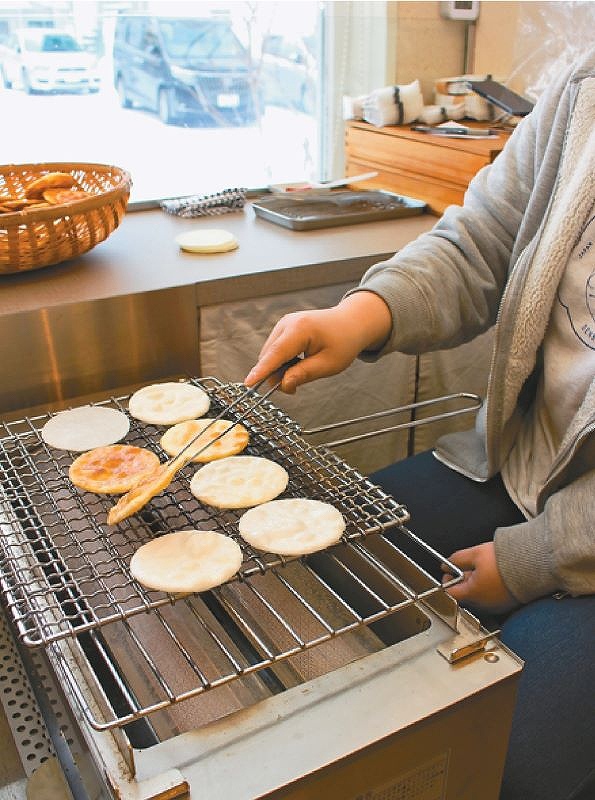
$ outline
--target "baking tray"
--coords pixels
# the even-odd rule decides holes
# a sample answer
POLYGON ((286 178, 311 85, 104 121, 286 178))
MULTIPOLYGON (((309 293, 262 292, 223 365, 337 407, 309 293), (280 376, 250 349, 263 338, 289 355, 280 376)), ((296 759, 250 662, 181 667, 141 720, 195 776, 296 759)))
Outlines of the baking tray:
POLYGON ((253 203, 254 212, 262 218, 279 225, 295 230, 307 230, 413 216, 424 213, 427 204, 420 200, 382 190, 366 191, 347 191, 331 191, 301 192, 293 194, 266 198, 253 203))

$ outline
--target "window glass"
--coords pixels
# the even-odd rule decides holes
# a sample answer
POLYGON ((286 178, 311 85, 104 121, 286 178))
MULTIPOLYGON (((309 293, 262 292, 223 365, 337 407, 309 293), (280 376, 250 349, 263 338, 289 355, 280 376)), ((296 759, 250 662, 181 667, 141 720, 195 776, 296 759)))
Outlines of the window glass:
POLYGON ((191 65, 195 62, 212 60, 233 59, 242 58, 244 51, 242 45, 233 31, 225 22, 211 21, 188 21, 168 19, 159 21, 158 26, 166 53, 174 58, 191 65))
POLYGON ((114 164, 130 171, 133 179, 132 200, 210 193, 241 186, 251 188, 278 182, 319 179, 320 175, 320 84, 325 68, 320 54, 325 5, 315 0, 275 2, 152 2, 63 0, 59 2, 13 2, 0 4, 0 99, 3 120, 2 159, 4 163, 55 162, 97 162, 114 164))
POLYGON ((25 49, 31 52, 80 52, 82 48, 80 46, 73 36, 66 34, 58 34, 46 33, 41 31, 29 30, 24 35, 24 45, 25 49))
POLYGON ((142 18, 131 18, 128 23, 128 24, 123 30, 123 39, 129 44, 134 47, 142 48, 144 43, 147 31, 147 23, 146 19, 141 17, 142 18))

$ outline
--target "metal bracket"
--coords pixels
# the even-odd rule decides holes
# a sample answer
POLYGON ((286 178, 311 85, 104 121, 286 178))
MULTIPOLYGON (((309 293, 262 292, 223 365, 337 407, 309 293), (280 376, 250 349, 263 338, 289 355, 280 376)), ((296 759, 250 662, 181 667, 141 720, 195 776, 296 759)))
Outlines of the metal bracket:
POLYGON ((500 630, 485 632, 477 620, 467 612, 460 610, 457 621, 457 632, 455 636, 440 644, 437 648, 438 653, 444 657, 451 664, 457 663, 470 655, 484 650, 487 643, 499 634, 500 630))
POLYGON ((326 432, 358 423, 371 421, 404 412, 414 412, 420 409, 443 403, 458 401, 466 403, 463 407, 422 418, 418 418, 402 423, 337 440, 323 443, 326 447, 331 448, 371 438, 383 434, 400 430, 415 428, 437 421, 477 411, 483 404, 482 398, 475 394, 464 392, 459 392, 409 404, 375 413, 341 421, 302 431, 302 435, 306 437, 312 435, 326 432))

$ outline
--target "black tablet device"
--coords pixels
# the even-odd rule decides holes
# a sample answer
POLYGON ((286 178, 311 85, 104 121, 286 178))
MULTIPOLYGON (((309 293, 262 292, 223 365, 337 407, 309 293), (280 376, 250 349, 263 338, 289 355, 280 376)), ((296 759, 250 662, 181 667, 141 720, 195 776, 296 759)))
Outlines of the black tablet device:
POLYGON ((521 96, 499 83, 491 79, 480 81, 476 81, 472 80, 467 82, 469 88, 495 105, 504 110, 508 113, 515 116, 525 116, 531 112, 533 108, 533 104, 521 96))

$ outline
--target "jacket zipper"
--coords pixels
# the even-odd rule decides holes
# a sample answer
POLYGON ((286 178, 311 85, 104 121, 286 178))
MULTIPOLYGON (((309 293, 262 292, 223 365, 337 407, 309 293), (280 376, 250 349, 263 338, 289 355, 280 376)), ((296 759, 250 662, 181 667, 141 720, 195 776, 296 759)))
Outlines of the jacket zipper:
POLYGON ((547 492, 549 486, 554 480, 568 465, 576 453, 577 449, 581 446, 591 433, 595 432, 595 422, 594 420, 581 429, 569 444, 565 451, 559 454, 551 468, 549 473, 539 494, 537 505, 541 507, 541 499, 547 492))
MULTIPOLYGON (((486 410, 485 419, 485 442, 487 462, 487 475, 491 475, 495 466, 499 470, 500 450, 500 437, 495 434, 496 427, 502 432, 501 407, 504 384, 501 378, 503 371, 503 359, 497 357, 502 351, 502 335, 501 320, 513 282, 509 279, 502 296, 495 323, 495 337, 485 401, 486 410), (498 395, 500 402, 498 409, 498 425, 496 425, 495 414, 491 409, 496 408, 496 399, 498 395), (499 387, 497 395, 495 387, 499 387)), ((560 184, 560 173, 558 169, 545 213, 538 230, 522 252, 518 256, 510 274, 516 278, 515 285, 522 279, 515 276, 522 263, 526 267, 535 252, 539 238, 549 220, 553 202, 560 184)), ((453 461, 437 449, 433 449, 433 454, 440 462, 477 482, 485 482, 488 478, 479 478, 453 461)), ((578 92, 576 86, 571 109, 567 122, 563 145, 560 153, 559 164, 561 164, 566 150, 568 133, 575 109, 578 92)))
MULTIPOLYGON (((503 430, 501 404, 504 383, 501 378, 503 371, 501 358, 498 370, 496 366, 497 353, 501 352, 501 319, 506 300, 510 292, 512 281, 509 280, 502 297, 495 324, 495 339, 489 379, 486 395, 486 420, 485 439, 488 475, 495 469, 500 469, 500 436, 496 434, 496 427, 502 435, 503 430), (495 413, 490 413, 490 409, 495 406, 495 394, 494 385, 499 387, 500 404, 497 410, 498 424, 496 426, 495 413), (494 379, 497 372, 498 382, 494 379)), ((512 271, 512 275, 517 271, 523 258, 528 259, 525 265, 530 262, 537 248, 537 244, 550 218, 552 208, 560 182, 560 169, 558 168, 554 185, 552 189, 546 210, 538 230, 531 241, 518 257, 512 271)), ((563 162, 566 151, 569 131, 573 117, 579 91, 575 88, 574 96, 572 100, 572 107, 568 117, 564 138, 559 160, 559 165, 563 162)), ((523 276, 527 275, 525 269, 523 276)))

